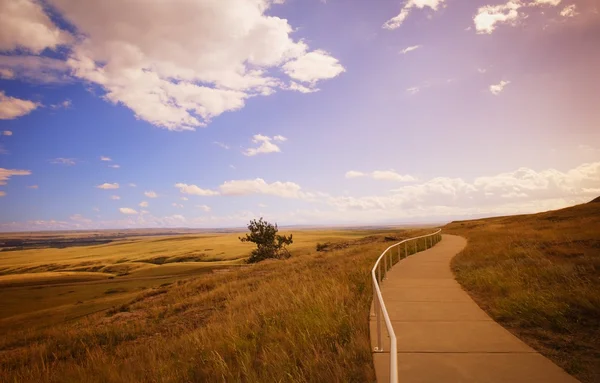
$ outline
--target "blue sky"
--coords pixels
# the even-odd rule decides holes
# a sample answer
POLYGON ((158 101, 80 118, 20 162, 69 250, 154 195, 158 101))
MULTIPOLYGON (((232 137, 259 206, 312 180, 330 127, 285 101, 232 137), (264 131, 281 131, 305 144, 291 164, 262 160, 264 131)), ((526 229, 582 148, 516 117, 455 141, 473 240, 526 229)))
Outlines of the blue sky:
POLYGON ((420 222, 546 210, 583 202, 600 195, 600 76, 600 12, 595 0, 462 1, 452 0, 357 1, 177 0, 172 2, 127 0, 82 3, 74 0, 0 0, 0 231, 156 227, 237 227, 260 215, 283 224, 321 225, 420 222))

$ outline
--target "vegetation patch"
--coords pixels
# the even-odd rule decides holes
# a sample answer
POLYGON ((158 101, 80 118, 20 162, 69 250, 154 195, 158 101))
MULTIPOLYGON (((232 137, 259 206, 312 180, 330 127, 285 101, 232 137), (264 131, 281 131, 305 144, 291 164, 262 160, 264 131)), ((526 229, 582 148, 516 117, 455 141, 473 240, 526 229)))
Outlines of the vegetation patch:
POLYGON ((494 319, 583 382, 600 382, 600 250, 598 234, 600 230, 600 203, 590 203, 565 209, 538 214, 454 222, 444 228, 446 233, 457 234, 468 238, 468 244, 464 251, 453 259, 453 268, 459 281, 494 319))

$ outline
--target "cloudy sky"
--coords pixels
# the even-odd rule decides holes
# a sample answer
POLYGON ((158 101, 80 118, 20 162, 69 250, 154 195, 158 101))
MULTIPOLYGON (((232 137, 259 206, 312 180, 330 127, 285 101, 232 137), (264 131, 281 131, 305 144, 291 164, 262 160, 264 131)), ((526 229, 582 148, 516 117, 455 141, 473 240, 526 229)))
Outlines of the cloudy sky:
POLYGON ((477 216, 536 212, 583 202, 600 195, 600 8, 598 0, 351 0, 44 0, 0 0, 0 231, 132 227, 239 227, 258 215, 285 225, 363 224, 438 221, 477 216))

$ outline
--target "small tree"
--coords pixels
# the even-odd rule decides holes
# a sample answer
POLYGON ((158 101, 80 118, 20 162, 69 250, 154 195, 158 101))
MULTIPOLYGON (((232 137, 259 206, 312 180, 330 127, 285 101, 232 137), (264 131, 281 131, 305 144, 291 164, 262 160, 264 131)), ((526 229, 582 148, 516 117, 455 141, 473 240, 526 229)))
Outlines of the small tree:
POLYGON ((286 236, 277 234, 278 230, 277 224, 274 225, 265 221, 262 217, 258 220, 251 220, 247 228, 251 232, 244 237, 238 237, 243 242, 251 242, 256 244, 257 248, 252 251, 248 263, 255 263, 270 258, 281 259, 290 258, 290 253, 285 247, 293 243, 292 235, 286 236))

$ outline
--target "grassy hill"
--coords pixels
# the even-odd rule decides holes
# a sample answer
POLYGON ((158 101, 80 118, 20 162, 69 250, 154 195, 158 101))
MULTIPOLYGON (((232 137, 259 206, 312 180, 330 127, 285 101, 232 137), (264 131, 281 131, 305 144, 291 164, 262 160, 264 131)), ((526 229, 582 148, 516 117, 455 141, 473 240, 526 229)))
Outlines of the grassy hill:
MULTIPOLYGON (((67 299, 101 301, 103 305, 114 305, 112 309, 77 318, 62 316, 63 320, 57 323, 57 314, 36 317, 36 326, 23 326, 23 319, 16 314, 3 320, 8 327, 0 328, 0 382, 351 382, 369 382, 375 380, 369 337, 369 312, 372 295, 369 272, 376 258, 389 244, 385 236, 408 237, 431 231, 427 230, 355 230, 344 232, 298 232, 298 244, 292 245, 293 257, 284 261, 266 261, 259 264, 216 270, 175 280, 160 279, 155 287, 149 287, 148 280, 128 279, 136 276, 115 276, 109 290, 104 280, 87 282, 81 285, 58 286, 20 285, 2 289, 0 308, 11 294, 14 308, 53 300, 67 308, 84 306, 79 302, 68 305, 67 299), (328 242, 327 251, 315 252, 316 241, 328 242), (43 295, 43 299, 32 301, 32 297, 43 295)), ((146 260, 146 254, 163 247, 164 242, 143 239, 138 250, 129 244, 111 246, 125 251, 111 252, 104 248, 83 247, 78 250, 81 257, 87 254, 101 257, 101 266, 115 259, 139 257, 146 260)), ((45 250, 33 261, 41 265, 51 262, 67 265, 78 261, 74 248, 45 250)), ((207 248, 203 241, 192 245, 186 241, 169 239, 172 254, 207 248)), ((23 260, 5 261, 7 270, 12 272, 23 260)), ((13 283, 14 274, 7 274, 8 282, 13 283)), ((13 258, 20 252, 11 252, 13 258)))
POLYGON ((453 260, 453 268, 460 283, 493 318, 522 339, 584 382, 600 382, 600 198, 596 198, 593 202, 564 209, 536 214, 451 222, 444 229, 446 233, 462 235, 468 239, 468 247, 453 260))

